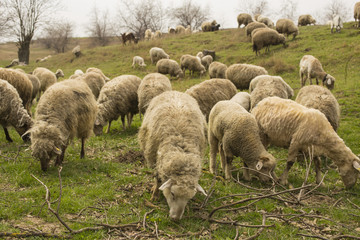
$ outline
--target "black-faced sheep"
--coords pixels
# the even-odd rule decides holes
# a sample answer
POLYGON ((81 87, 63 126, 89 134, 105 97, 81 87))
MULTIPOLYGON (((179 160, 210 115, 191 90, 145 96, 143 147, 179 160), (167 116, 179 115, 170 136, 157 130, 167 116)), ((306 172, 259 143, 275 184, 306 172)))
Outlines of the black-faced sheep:
POLYGON ((260 75, 267 75, 268 73, 265 69, 265 68, 259 66, 248 64, 234 64, 230 66, 227 69, 225 74, 227 79, 234 83, 237 88, 241 90, 247 90, 252 79, 260 75))
POLYGON ((169 217, 175 221, 181 219, 188 201, 193 198, 197 191, 207 195, 198 182, 201 174, 201 168, 206 145, 206 139, 205 135, 206 127, 206 121, 197 104, 195 99, 186 94, 175 91, 169 91, 161 94, 153 99, 148 108, 138 134, 138 140, 143 151, 148 167, 155 169, 155 185, 153 189, 153 198, 158 198, 159 190, 162 190, 170 209, 169 217))
POLYGON ((240 28, 242 24, 243 25, 246 27, 249 23, 253 22, 253 20, 250 14, 244 13, 242 13, 237 16, 238 28, 240 28))
POLYGON ((269 49, 271 45, 277 45, 282 44, 285 46, 286 41, 284 35, 280 34, 276 31, 272 29, 268 28, 261 28, 260 30, 256 29, 253 31, 252 38, 252 47, 257 56, 259 51, 260 54, 260 50, 265 47, 266 48, 266 52, 269 52, 269 49))
POLYGON ((161 59, 169 59, 169 56, 162 48, 154 47, 152 48, 151 48, 149 52, 151 60, 152 65, 153 64, 155 64, 161 59))
POLYGON ((183 72, 180 67, 178 63, 174 60, 168 59, 162 59, 158 61, 156 65, 157 72, 163 74, 168 74, 171 76, 169 77, 183 78, 184 76, 183 72))
POLYGON ((238 104, 243 107, 246 111, 249 111, 250 109, 250 94, 246 92, 239 92, 231 98, 230 101, 234 102, 238 104))
POLYGON ((309 79, 310 85, 312 84, 312 78, 316 78, 316 84, 319 84, 319 79, 322 83, 322 85, 325 85, 328 89, 332 90, 334 87, 335 82, 335 78, 329 74, 328 74, 323 70, 322 65, 318 59, 311 55, 304 55, 300 61, 300 70, 299 72, 301 84, 302 88, 306 84, 306 80, 309 79))
POLYGON ((225 74, 227 67, 225 64, 215 61, 209 65, 209 74, 210 78, 225 78, 225 74))
POLYGON ((144 60, 142 57, 138 56, 135 56, 133 57, 132 68, 135 68, 136 66, 137 65, 141 67, 146 67, 146 63, 145 65, 144 60))
POLYGON ((251 36, 251 32, 256 29, 261 28, 267 28, 267 26, 263 23, 256 22, 252 22, 250 23, 245 27, 245 31, 247 36, 251 36))
POLYGON ((201 64, 206 68, 204 69, 208 69, 210 65, 213 61, 213 57, 211 55, 207 55, 201 58, 201 64))
POLYGON ((101 90, 97 101, 97 105, 99 110, 97 114, 94 127, 94 131, 95 135, 101 135, 104 127, 108 122, 108 127, 106 133, 109 133, 112 121, 117 120, 120 115, 124 131, 126 127, 125 124, 125 115, 127 118, 129 128, 132 122, 133 115, 139 112, 138 107, 138 97, 137 93, 139 85, 140 85, 141 79, 136 76, 132 75, 122 75, 115 78, 108 82, 103 86, 101 90))
POLYGON ((149 105, 151 100, 156 96, 166 91, 171 91, 172 89, 171 83, 169 79, 165 75, 158 73, 150 73, 144 77, 139 86, 137 94, 138 94, 138 105, 139 113, 141 114, 145 114, 146 110, 149 105))
POLYGON ((95 72, 90 72, 86 73, 77 78, 77 79, 85 82, 88 86, 94 95, 95 99, 97 99, 99 95, 101 90, 105 83, 105 81, 101 75, 99 73, 95 72))
POLYGON ((327 89, 323 87, 315 85, 310 85, 304 87, 300 89, 296 98, 295 101, 302 105, 306 106, 305 107, 317 109, 324 114, 336 132, 338 128, 340 120, 340 108, 339 104, 333 94, 327 89))
POLYGON ((29 134, 25 134, 27 130, 29 130, 33 123, 31 118, 21 102, 23 102, 18 93, 15 87, 5 80, 0 79, 0 125, 3 127, 7 142, 13 142, 6 127, 13 126, 18 133, 24 141, 29 141, 29 134))
POLYGON ((226 100, 230 100, 237 92, 235 85, 230 81, 226 79, 222 79, 214 78, 215 79, 206 80, 200 83, 193 86, 184 92, 188 94, 196 99, 200 107, 200 109, 208 121, 210 111, 215 104, 219 101, 226 100))
POLYGON ((355 3, 354 8, 354 12, 355 26, 357 21, 357 27, 360 28, 360 2, 356 2, 358 3, 355 3))
POLYGON ((299 34, 299 30, 297 26, 296 26, 292 20, 288 19, 279 19, 276 23, 276 31, 278 31, 280 33, 284 34, 288 37, 289 35, 293 35, 293 40, 299 34))
POLYGON ((84 82, 76 80, 66 80, 55 84, 48 88, 40 99, 36 110, 34 126, 30 129, 31 137, 31 143, 32 156, 41 161, 41 170, 46 171, 50 161, 53 156, 57 156, 56 161, 56 165, 62 164, 67 146, 74 137, 81 139, 81 158, 85 157, 85 151, 84 147, 85 141, 91 134, 96 115, 97 109, 96 101, 91 91, 84 82))
POLYGON ((195 72, 199 72, 201 77, 206 71, 205 67, 203 66, 197 57, 189 55, 183 55, 180 59, 180 65, 185 77, 185 73, 186 69, 188 69, 191 75, 195 72))
POLYGON ((298 21, 298 26, 304 26, 314 24, 315 26, 316 21, 311 15, 307 14, 308 15, 303 15, 299 16, 298 21))
POLYGON ((343 28, 343 22, 340 16, 339 15, 335 15, 331 21, 331 33, 333 33, 333 29, 335 28, 336 32, 339 32, 340 34, 341 28, 343 28))
POLYGON ((262 100, 252 111, 258 123, 261 137, 265 147, 270 144, 281 147, 288 147, 288 152, 287 165, 280 179, 281 184, 286 185, 288 182, 288 173, 295 161, 299 151, 306 153, 309 151, 313 152, 316 174, 316 182, 320 184, 321 180, 320 162, 318 156, 323 155, 333 160, 337 167, 343 182, 346 188, 350 188, 356 184, 360 169, 360 160, 345 144, 343 140, 339 137, 323 113, 316 109, 311 109, 306 107, 291 100, 274 97, 269 97, 262 100))
POLYGON ((220 150, 221 161, 221 165, 225 174, 225 179, 231 179, 231 165, 234 157, 241 157, 246 168, 243 173, 244 178, 249 181, 251 180, 250 173, 251 173, 259 177, 261 181, 268 181, 276 165, 276 160, 271 154, 266 151, 260 139, 259 130, 257 123, 254 117, 240 105, 231 101, 220 101, 214 105, 210 113, 209 118, 208 136, 210 147, 210 173, 216 173, 216 155, 220 150), (252 169, 261 172, 262 174, 250 170, 252 169))

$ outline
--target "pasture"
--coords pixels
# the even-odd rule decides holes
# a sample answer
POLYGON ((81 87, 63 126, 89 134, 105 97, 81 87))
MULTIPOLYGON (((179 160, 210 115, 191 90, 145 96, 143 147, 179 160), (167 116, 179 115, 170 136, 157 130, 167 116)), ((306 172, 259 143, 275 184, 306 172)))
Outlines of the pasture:
MULTIPOLYGON (((313 164, 306 183, 307 170, 305 162, 296 162, 290 172, 288 181, 294 185, 292 189, 275 184, 263 184, 254 178, 251 182, 242 181, 242 162, 238 157, 234 161, 233 181, 224 181, 221 169, 218 178, 209 172, 209 156, 207 151, 203 163, 203 173, 199 183, 208 194, 208 198, 198 193, 188 204, 182 220, 175 222, 168 218, 168 206, 163 195, 158 202, 150 202, 153 180, 152 169, 147 168, 137 140, 137 133, 142 121, 137 114, 131 127, 123 131, 120 120, 113 122, 110 133, 98 137, 92 136, 86 143, 86 159, 80 159, 80 140, 76 139, 68 146, 60 175, 58 168, 52 165, 47 172, 42 172, 38 161, 33 158, 28 144, 24 144, 12 127, 9 132, 15 142, 7 143, 4 133, 0 133, 0 239, 7 233, 28 233, 31 239, 67 237, 74 239, 169 239, 173 238, 182 239, 309 239, 314 238, 325 239, 360 238, 360 183, 350 190, 346 190, 332 161, 324 158, 322 164, 325 186, 316 186, 313 164), (45 202, 46 188, 35 177, 47 186, 51 194, 49 201, 51 207, 69 228, 65 227, 48 208, 45 202), (85 230, 78 233, 79 228, 85 230), (92 228, 86 231, 85 227, 92 228)), ((294 90, 296 95, 300 87, 299 72, 299 62, 303 55, 309 54, 319 58, 325 71, 336 78, 335 87, 332 91, 341 106, 341 119, 338 134, 356 155, 360 154, 360 47, 359 42, 360 30, 354 28, 352 23, 345 23, 341 33, 331 34, 328 26, 312 26, 300 27, 300 33, 296 39, 287 41, 287 46, 270 46, 270 52, 265 54, 263 49, 260 56, 256 56, 243 29, 229 29, 220 31, 177 36, 168 36, 160 40, 142 41, 135 45, 115 45, 93 48, 82 48, 82 57, 75 59, 71 52, 55 55, 46 62, 35 63, 36 58, 50 53, 37 45, 32 51, 29 65, 22 67, 27 73, 40 65, 54 71, 60 67, 68 78, 77 69, 85 70, 89 67, 98 67, 110 78, 125 74, 132 74, 142 78, 148 73, 155 72, 155 65, 151 65, 149 51, 152 46, 161 47, 177 62, 183 54, 195 54, 203 49, 216 50, 216 60, 229 65, 236 63, 249 63, 265 67, 271 75, 280 75, 294 90), (144 69, 131 67, 132 57, 136 55, 142 56, 148 66, 144 69)), ((183 91, 209 77, 189 76, 188 71, 184 80, 172 80, 173 90, 183 91)), ((269 151, 278 161, 276 172, 279 177, 285 167, 287 149, 270 147, 269 151)), ((16 55, 16 50, 11 44, 0 45, 1 52, 0 65, 5 67, 16 55), (8 53, 5 58, 2 51, 8 53)))

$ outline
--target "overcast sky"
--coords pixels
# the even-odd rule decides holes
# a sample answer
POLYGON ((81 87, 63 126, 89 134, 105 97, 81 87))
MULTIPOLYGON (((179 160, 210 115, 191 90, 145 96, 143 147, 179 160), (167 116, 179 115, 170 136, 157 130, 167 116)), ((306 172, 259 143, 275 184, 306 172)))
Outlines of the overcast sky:
MULTIPOLYGON (((87 32, 86 27, 92 12, 95 6, 101 11, 108 11, 110 18, 115 18, 117 9, 119 9, 119 0, 60 0, 62 4, 62 10, 58 15, 74 23, 75 25, 74 36, 87 36, 87 32)), ((245 0, 191 0, 195 3, 199 4, 204 7, 209 7, 210 13, 209 19, 216 19, 217 22, 220 23, 222 28, 230 28, 237 27, 236 17, 240 12, 242 2, 247 1, 245 0)), ((323 16, 324 8, 329 5, 332 0, 292 0, 297 3, 296 15, 307 14, 312 14, 315 18, 319 18, 323 16)), ((267 14, 275 23, 277 19, 282 17, 278 13, 284 0, 268 0, 268 9, 267 14)), ((353 21, 353 6, 359 0, 336 0, 343 3, 344 7, 349 11, 349 20, 353 21)), ((184 2, 179 0, 160 0, 163 4, 164 8, 169 7, 179 6, 184 2)), ((165 26, 166 29, 170 26, 165 26)), ((246 0, 249 1, 254 1, 252 0, 246 0)))

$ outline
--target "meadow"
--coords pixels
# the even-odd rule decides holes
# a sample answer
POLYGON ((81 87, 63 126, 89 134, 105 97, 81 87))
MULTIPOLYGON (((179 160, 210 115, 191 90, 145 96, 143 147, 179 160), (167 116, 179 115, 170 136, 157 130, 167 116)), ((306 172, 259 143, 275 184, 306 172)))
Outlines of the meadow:
MULTIPOLYGON (((234 161, 233 180, 224 181, 221 169, 217 177, 208 171, 208 150, 203 160, 203 173, 199 183, 209 195, 197 194, 188 204, 182 220, 176 222, 169 220, 167 203, 163 196, 157 201, 150 201, 153 178, 153 169, 147 168, 137 140, 137 133, 142 121, 137 114, 131 127, 123 131, 120 120, 113 122, 110 133, 89 138, 86 143, 86 158, 80 159, 80 141, 76 138, 68 147, 61 171, 53 165, 45 172, 41 171, 40 163, 32 157, 30 148, 11 127, 9 132, 15 142, 7 143, 4 133, 0 133, 0 238, 26 237, 30 239, 55 238, 90 239, 262 239, 360 239, 360 184, 346 191, 332 160, 323 158, 322 167, 324 187, 316 185, 313 165, 307 168, 307 162, 296 162, 290 172, 289 179, 294 188, 272 183, 266 184, 254 179, 249 183, 242 179, 242 161, 238 157, 234 161), (45 200, 47 188, 49 192, 48 205, 45 200), (50 208, 57 214, 51 213, 50 208)), ((68 78, 77 69, 85 70, 89 67, 98 67, 110 78, 125 74, 132 74, 141 78, 157 69, 150 62, 149 49, 155 46, 163 48, 177 62, 183 54, 195 54, 203 49, 216 50, 216 60, 226 64, 245 63, 260 65, 266 68, 271 75, 280 75, 294 90, 296 95, 300 88, 299 63, 303 55, 309 54, 319 58, 326 72, 337 78, 333 92, 341 107, 341 118, 338 134, 356 155, 360 154, 360 63, 360 31, 351 23, 346 23, 341 33, 331 34, 328 26, 312 26, 300 27, 300 35, 293 40, 288 38, 287 46, 271 46, 269 54, 262 50, 260 56, 256 56, 243 29, 227 29, 221 31, 178 36, 167 36, 162 39, 131 45, 116 44, 104 47, 82 47, 82 56, 75 59, 71 52, 54 55, 47 62, 35 63, 35 59, 52 53, 38 44, 32 45, 30 65, 20 67, 28 72, 39 66, 46 67, 55 72, 60 67, 68 78), (132 57, 136 55, 143 56, 147 65, 146 69, 132 68, 132 57)), ((191 77, 187 74, 183 80, 172 80, 172 89, 182 91, 209 78, 208 74, 200 78, 196 75, 191 77)), ((16 47, 10 43, 0 45, 0 66, 8 65, 16 55, 16 47)), ((280 176, 285 166, 288 150, 270 146, 269 150, 278 160, 276 172, 280 176)), ((77 44, 88 40, 77 39, 77 44)))

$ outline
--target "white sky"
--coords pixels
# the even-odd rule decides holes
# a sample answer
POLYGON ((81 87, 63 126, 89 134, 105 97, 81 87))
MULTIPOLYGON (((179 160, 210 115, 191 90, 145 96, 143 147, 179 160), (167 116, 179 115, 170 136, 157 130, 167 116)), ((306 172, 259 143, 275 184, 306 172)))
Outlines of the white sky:
MULTIPOLYGON (((58 15, 74 23, 75 25, 74 36, 87 36, 86 26, 89 21, 92 11, 95 5, 100 11, 108 10, 110 18, 114 18, 116 16, 116 12, 119 7, 119 0, 60 0, 63 7, 63 9, 58 15)), ((242 0, 192 0, 193 2, 199 4, 204 7, 208 6, 210 10, 210 20, 214 19, 221 24, 221 28, 230 28, 237 27, 236 17, 240 12, 241 5, 242 0)), ((297 16, 303 14, 312 14, 316 20, 319 16, 323 16, 324 8, 329 5, 332 0, 294 0, 297 4, 297 16)), ((281 17, 281 16, 277 14, 281 5, 284 0, 268 0, 268 10, 266 15, 272 19, 275 23, 277 19, 281 17)), ((349 20, 353 21, 352 14, 354 5, 358 0, 337 0, 342 2, 349 12, 349 20)), ((159 0, 164 4, 164 8, 168 6, 177 6, 181 5, 183 1, 177 0, 159 0)), ((167 29, 168 25, 164 27, 167 29)))

